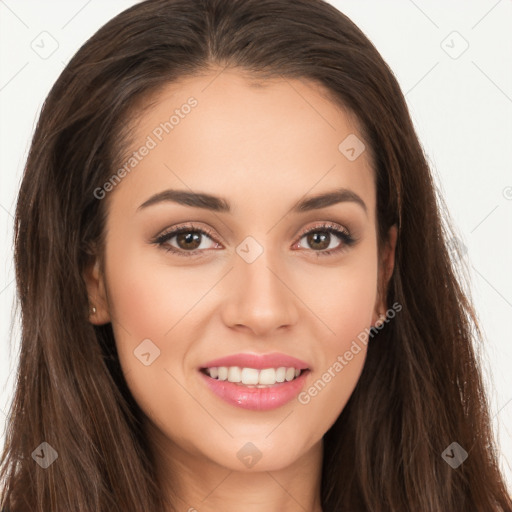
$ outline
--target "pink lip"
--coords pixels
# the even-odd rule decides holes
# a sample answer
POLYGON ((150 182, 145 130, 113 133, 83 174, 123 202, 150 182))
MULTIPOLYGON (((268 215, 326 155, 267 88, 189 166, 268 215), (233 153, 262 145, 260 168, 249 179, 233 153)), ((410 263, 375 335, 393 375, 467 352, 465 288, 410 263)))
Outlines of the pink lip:
POLYGON ((311 371, 304 371, 299 377, 291 381, 280 383, 264 388, 251 388, 238 384, 227 381, 220 381, 210 377, 203 372, 199 372, 209 389, 219 397, 228 403, 235 406, 251 410, 264 411, 274 409, 282 406, 296 397, 304 386, 305 380, 311 371))
POLYGON ((208 362, 200 368, 209 368, 223 366, 227 367, 234 366, 258 369, 286 367, 287 368, 292 367, 303 370, 307 369, 311 369, 307 363, 296 358, 280 353, 274 353, 262 355, 243 353, 233 355, 221 358, 208 362))

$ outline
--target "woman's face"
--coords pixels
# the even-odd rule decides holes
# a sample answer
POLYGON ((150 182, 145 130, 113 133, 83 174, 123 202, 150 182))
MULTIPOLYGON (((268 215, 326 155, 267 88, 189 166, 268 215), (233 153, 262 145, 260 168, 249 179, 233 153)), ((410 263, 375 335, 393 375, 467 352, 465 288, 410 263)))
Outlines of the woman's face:
MULTIPOLYGON (((225 71, 187 79, 169 86, 158 95, 156 103, 134 123, 132 150, 97 196, 108 202, 104 278, 93 268, 87 278, 91 301, 99 311, 90 320, 98 324, 112 322, 121 365, 131 392, 148 419, 148 430, 169 453, 218 464, 233 470, 270 470, 285 467, 320 444, 322 437, 342 411, 360 376, 367 351, 361 337, 387 308, 376 295, 379 275, 376 230, 376 191, 369 156, 356 125, 312 83, 300 80, 275 80, 257 88, 237 71, 225 71), (337 193, 335 200, 312 200, 319 195, 337 193), (304 369, 297 380, 287 381, 299 372, 279 368, 304 369), (234 356, 233 360, 215 363, 216 359, 234 356), (255 382, 274 383, 258 389, 255 382), (170 233, 177 228, 185 228, 181 234, 170 233)), ((394 242, 386 258, 388 270, 392 267, 394 242)))

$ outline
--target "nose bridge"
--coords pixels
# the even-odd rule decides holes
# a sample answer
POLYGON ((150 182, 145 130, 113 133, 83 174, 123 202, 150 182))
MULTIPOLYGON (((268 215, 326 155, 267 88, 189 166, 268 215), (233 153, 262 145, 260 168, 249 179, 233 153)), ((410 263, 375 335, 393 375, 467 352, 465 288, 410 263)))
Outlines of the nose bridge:
POLYGON ((260 334, 284 325, 290 325, 296 322, 297 316, 297 307, 295 295, 290 292, 289 285, 285 285, 286 275, 281 264, 273 257, 275 252, 265 248, 263 244, 251 237, 248 237, 236 247, 235 263, 231 278, 225 321, 233 326, 238 325, 243 325, 260 334))

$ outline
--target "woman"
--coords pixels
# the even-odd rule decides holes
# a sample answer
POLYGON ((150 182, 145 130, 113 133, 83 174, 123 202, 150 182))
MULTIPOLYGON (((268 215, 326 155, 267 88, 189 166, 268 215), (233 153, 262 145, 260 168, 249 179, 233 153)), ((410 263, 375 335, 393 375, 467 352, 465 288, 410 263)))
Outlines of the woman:
POLYGON ((473 346, 479 325, 452 267, 447 246, 450 228, 442 218, 432 179, 396 79, 371 43, 349 19, 324 1, 246 0, 149 0, 126 10, 101 28, 73 57, 48 96, 35 133, 17 203, 15 257, 23 326, 19 373, 2 462, 2 505, 12 511, 47 511, 304 510, 313 511, 512 511, 512 505, 499 471, 481 375, 473 346))

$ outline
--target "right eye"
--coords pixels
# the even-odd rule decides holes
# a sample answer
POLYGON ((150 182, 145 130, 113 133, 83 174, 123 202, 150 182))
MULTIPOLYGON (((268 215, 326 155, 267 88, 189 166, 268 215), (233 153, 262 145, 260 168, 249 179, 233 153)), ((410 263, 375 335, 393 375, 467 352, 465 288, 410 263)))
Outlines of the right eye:
POLYGON ((219 244, 213 239, 213 234, 208 230, 191 225, 186 225, 175 228, 160 235, 153 242, 165 250, 183 256, 188 256, 195 255, 197 251, 202 251, 211 248, 218 248, 219 244), (201 247, 205 237, 216 243, 216 247, 201 247), (175 245, 170 242, 175 239, 175 245))

